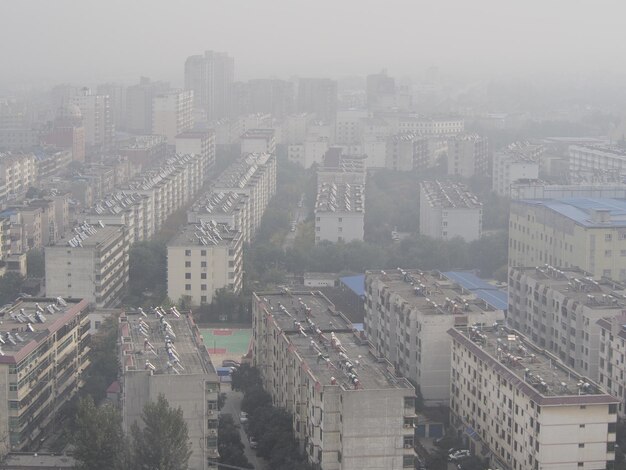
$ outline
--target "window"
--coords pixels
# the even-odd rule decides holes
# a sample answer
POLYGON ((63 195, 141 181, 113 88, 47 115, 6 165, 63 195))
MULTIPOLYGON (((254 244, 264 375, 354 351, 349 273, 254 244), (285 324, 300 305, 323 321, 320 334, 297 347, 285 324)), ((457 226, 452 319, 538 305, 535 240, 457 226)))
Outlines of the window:
POLYGON ((206 250, 201 250, 201 256, 206 256, 207 252, 206 250))
POLYGON ((414 468, 415 463, 414 460, 414 456, 412 455, 404 455, 403 458, 403 468, 414 468))
POLYGON ((342 227, 339 227, 338 230, 339 233, 343 232, 342 231, 342 227))
POLYGON ((609 404, 609 414, 616 414, 617 412, 617 404, 609 404))
POLYGON ((584 448, 585 446, 585 444, 583 443, 579 443, 578 446, 578 448, 584 448))
POLYGON ((185 279, 191 279, 191 273, 185 273, 185 279))
POLYGON ((185 290, 188 291, 192 290, 191 289, 191 284, 186 284, 185 286, 185 290))
POLYGON ((191 250, 185 250, 185 256, 191 256, 191 250))
POLYGON ((201 261, 201 266, 202 268, 206 268, 207 266, 207 262, 205 261, 201 261))
POLYGON ((339 217, 338 220, 339 223, 343 222, 342 221, 342 217, 339 217))
POLYGON ((207 303, 207 296, 201 296, 201 303, 207 303))
POLYGON ((611 277, 611 269, 607 269, 603 270, 603 276, 609 278, 611 277))
POLYGON ((207 290, 207 286, 206 284, 202 284, 201 287, 201 291, 205 291, 207 290))
POLYGON ((207 279, 207 273, 201 273, 201 279, 207 279))
POLYGON ((612 234, 605 234, 605 241, 612 241, 612 234))
POLYGON ((186 268, 190 268, 191 266, 191 261, 185 261, 185 266, 186 268))
POLYGON ((605 250, 605 252, 604 253, 606 257, 608 257, 612 256, 612 250, 605 250))

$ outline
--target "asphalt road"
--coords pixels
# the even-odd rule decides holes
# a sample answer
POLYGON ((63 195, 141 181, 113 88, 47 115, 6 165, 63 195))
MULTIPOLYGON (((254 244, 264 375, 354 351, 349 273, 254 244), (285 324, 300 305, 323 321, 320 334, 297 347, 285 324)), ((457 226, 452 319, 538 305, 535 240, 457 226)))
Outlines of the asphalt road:
POLYGON ((255 470, 267 470, 268 466, 264 459, 258 457, 253 449, 250 448, 248 437, 245 432, 243 427, 240 422, 239 418, 241 409, 241 401, 244 395, 240 392, 232 391, 226 391, 226 401, 221 412, 223 414, 231 414, 236 425, 238 426, 241 440, 244 445, 244 452, 249 462, 253 465, 255 470))
MULTIPOLYGON (((288 232, 283 244, 284 249, 288 248, 292 246, 297 233, 298 225, 306 219, 307 209, 303 203, 301 207, 296 207, 295 212, 290 222, 296 224, 296 231, 292 232, 288 232)), ((303 201, 303 194, 301 201, 303 201)))

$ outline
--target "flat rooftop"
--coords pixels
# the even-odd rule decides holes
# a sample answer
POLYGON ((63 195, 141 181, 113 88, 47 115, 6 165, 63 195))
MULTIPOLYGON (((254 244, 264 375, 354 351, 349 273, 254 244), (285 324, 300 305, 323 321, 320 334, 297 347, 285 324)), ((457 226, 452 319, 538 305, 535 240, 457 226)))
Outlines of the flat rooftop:
POLYGON ((248 154, 240 158, 229 166, 218 178, 213 185, 214 188, 232 188, 243 189, 258 171, 260 167, 265 166, 272 157, 272 155, 263 153, 257 153, 255 154, 248 154))
POLYGON ((69 231, 52 246, 65 246, 77 249, 80 248, 93 248, 105 242, 115 235, 121 230, 120 226, 100 224, 91 224, 84 222, 77 225, 70 231, 69 231))
MULTIPOLYGON (((475 288, 470 286, 465 287, 449 273, 432 272, 416 270, 405 270, 399 268, 395 270, 383 271, 367 271, 366 276, 366 291, 368 283, 374 278, 379 279, 393 292, 401 297, 410 305, 427 315, 442 315, 479 313, 499 311, 503 305, 501 297, 481 299, 480 292, 475 292, 475 288)), ((495 290, 490 292, 481 284, 479 287, 493 294, 495 290)))
POLYGON ((18 362, 35 349, 38 344, 69 321, 88 306, 88 302, 81 299, 44 298, 32 298, 20 298, 13 303, 0 308, 0 333, 1 337, 0 344, 0 363, 14 363, 18 362))
POLYGON ((580 225, 591 228, 612 227, 626 227, 626 199, 604 198, 569 198, 565 199, 550 199, 524 200, 516 201, 515 203, 528 205, 546 208, 571 220, 580 225), (607 218, 600 222, 596 217, 599 211, 607 213, 607 218))
MULTIPOLYGON (((608 309, 626 308, 626 287, 618 282, 604 278, 595 281, 590 274, 578 268, 561 268, 545 265, 538 267, 515 267, 514 273, 521 273, 552 289, 561 292, 565 297, 597 310, 608 309)), ((511 280, 516 281, 518 277, 514 274, 511 280)))
POLYGON ((359 184, 339 183, 323 183, 318 186, 317 197, 315 208, 315 212, 363 212, 364 190, 364 186, 359 184))
POLYGON ((540 404, 551 405, 574 403, 617 403, 615 398, 607 394, 595 383, 562 364, 557 357, 538 347, 516 331, 502 326, 477 328, 454 328, 447 331, 453 338, 475 353, 492 367, 540 404))
POLYGON ((127 210, 136 204, 142 202, 142 196, 136 193, 130 192, 119 191, 95 203, 88 211, 88 213, 96 215, 115 215, 127 210))
POLYGON ((190 211, 194 212, 208 214, 216 214, 225 215, 232 214, 248 197, 247 195, 233 191, 225 190, 226 191, 214 190, 205 194, 194 203, 190 211))
POLYGON ((477 209, 482 208, 482 204, 474 194, 463 184, 447 181, 436 181, 423 181, 420 186, 427 200, 431 207, 440 207, 448 209, 477 209))
POLYGON ((359 388, 368 389, 403 388, 413 388, 408 381, 393 374, 391 364, 375 356, 370 349, 370 344, 355 332, 355 328, 344 315, 337 311, 332 303, 319 291, 285 291, 277 293, 255 293, 258 302, 270 311, 276 324, 287 337, 290 343, 294 345, 299 355, 319 382, 323 385, 330 385, 333 377, 345 390, 354 389, 354 383, 348 374, 353 373, 358 377, 359 388), (354 367, 349 369, 347 362, 354 367))
POLYGON ((508 292, 506 287, 500 287, 476 276, 473 272, 461 271, 450 271, 441 273, 452 282, 456 283, 466 290, 471 292, 481 299, 493 306, 494 308, 505 311, 508 309, 508 292))
POLYGON ((123 369, 124 373, 139 371, 151 371, 155 375, 165 374, 174 375, 184 375, 216 373, 198 329, 187 314, 183 314, 176 310, 157 307, 147 311, 128 312, 120 318, 119 332, 121 339, 123 369))
POLYGON ((122 147, 122 150, 142 150, 165 144, 166 140, 164 136, 156 135, 141 135, 137 136, 134 136, 129 143, 122 147))
POLYGON ((212 221, 208 222, 203 222, 196 224, 188 224, 182 228, 180 232, 167 243, 167 247, 174 246, 183 246, 198 245, 210 247, 219 245, 224 246, 230 245, 233 241, 237 241, 241 236, 241 232, 234 230, 229 230, 228 225, 223 223, 217 223, 212 221))
POLYGON ((585 150, 594 153, 612 155, 610 156, 618 157, 621 159, 626 159, 626 150, 617 146, 613 145, 604 144, 591 145, 587 145, 579 143, 570 147, 572 150, 576 150, 580 151, 585 150))
POLYGON ((248 138, 261 139, 259 138, 268 139, 274 137, 275 133, 274 129, 263 129, 258 128, 254 129, 249 129, 240 137, 244 139, 248 138))

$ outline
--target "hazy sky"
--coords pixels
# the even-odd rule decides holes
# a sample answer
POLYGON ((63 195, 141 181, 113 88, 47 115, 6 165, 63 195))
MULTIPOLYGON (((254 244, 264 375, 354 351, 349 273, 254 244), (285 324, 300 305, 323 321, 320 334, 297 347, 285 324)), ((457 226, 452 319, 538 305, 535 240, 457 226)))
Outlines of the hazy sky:
POLYGON ((623 23, 626 12, 626 2, 619 0, 418 0, 409 1, 389 0, 177 0, 0 0, 0 83, 99 82, 109 80, 136 81, 141 74, 182 84, 184 58, 207 49, 226 51, 235 57, 237 78, 302 75, 319 76, 337 76, 375 72, 385 67, 396 76, 413 74, 433 65, 443 70, 466 70, 513 74, 544 70, 557 73, 593 70, 617 71, 625 67, 626 33, 623 23))

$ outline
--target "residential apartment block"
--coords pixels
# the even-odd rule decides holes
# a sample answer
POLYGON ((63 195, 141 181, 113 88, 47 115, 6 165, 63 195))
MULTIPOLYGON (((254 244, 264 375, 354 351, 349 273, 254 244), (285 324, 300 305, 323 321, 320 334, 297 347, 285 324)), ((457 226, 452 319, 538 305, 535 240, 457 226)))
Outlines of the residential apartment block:
POLYGON ((161 135, 167 138, 168 144, 172 145, 176 145, 176 136, 193 128, 193 91, 174 90, 155 95, 153 99, 152 110, 152 134, 161 135))
POLYGON ((626 151, 622 148, 609 145, 570 145, 568 151, 568 168, 570 181, 575 182, 582 180, 588 181, 593 179, 602 180, 608 177, 614 179, 619 178, 626 173, 626 151))
POLYGON ((106 225, 125 226, 128 239, 130 244, 149 239, 153 234, 146 232, 147 225, 144 220, 146 216, 146 212, 150 210, 149 202, 147 196, 143 196, 136 193, 128 193, 121 191, 115 193, 97 203, 80 216, 90 224, 95 225, 101 222, 106 225))
POLYGON ((23 197, 30 186, 33 186, 36 182, 36 165, 34 153, 14 153, 0 152, 0 181, 4 182, 5 187, 3 191, 9 201, 23 197))
POLYGON ((510 197, 511 189, 517 182, 521 181, 537 179, 539 176, 540 160, 545 149, 542 145, 530 144, 526 142, 510 144, 506 149, 495 153, 493 158, 492 181, 492 190, 501 196, 510 197))
POLYGON ((323 183, 318 186, 315 208, 315 243, 326 240, 337 243, 341 241, 348 242, 356 240, 362 241, 364 236, 364 185, 345 183, 323 183))
POLYGON ((0 383, 0 405, 2 409, 0 416, 0 455, 4 456, 8 451, 17 452, 38 444, 42 432, 53 420, 63 405, 72 398, 82 385, 82 374, 89 364, 89 301, 81 299, 41 298, 18 298, 12 305, 4 306, 0 311, 2 322, 0 329, 0 383))
POLYGON ((469 242, 480 238, 482 234, 482 204, 472 192, 462 184, 444 181, 425 181, 420 184, 420 233, 434 238, 448 240, 459 237, 469 242))
POLYGON ((250 209, 251 210, 248 194, 234 191, 211 191, 198 199, 187 213, 187 222, 191 224, 197 224, 201 222, 207 223, 211 221, 221 224, 226 224, 231 231, 237 231, 241 232, 243 243, 251 243, 250 209))
POLYGON ((185 226, 182 231, 167 244, 167 282, 168 296, 175 301, 183 298, 195 305, 211 303, 214 295, 218 289, 225 288, 236 293, 241 292, 243 280, 243 249, 242 234, 237 231, 232 231, 224 224, 218 224, 212 221, 198 224, 185 226))
MULTIPOLYGON (((216 151, 215 132, 211 129, 204 131, 189 131, 176 135, 176 154, 200 154, 204 163, 205 173, 212 169, 215 165, 216 151)), ((206 179, 208 175, 204 174, 202 178, 206 179)))
POLYGON ((492 468, 516 470, 543 469, 614 469, 617 410, 617 400, 605 392, 594 382, 562 364, 557 357, 538 347, 514 330, 503 327, 487 327, 452 328, 448 332, 452 341, 452 366, 450 396, 451 424, 476 455, 487 457, 492 468))
POLYGON ((490 325, 503 321, 506 307, 506 293, 468 273, 437 273, 400 269, 391 271, 367 271, 365 281, 365 332, 368 339, 374 346, 378 354, 388 359, 401 374, 418 384, 426 405, 448 404, 450 394, 451 341, 446 335, 446 331, 451 328, 476 324, 490 325))
POLYGON ((234 59, 227 54, 214 51, 205 51, 204 55, 196 55, 188 57, 185 63, 184 76, 186 90, 192 90, 194 95, 194 107, 204 112, 208 121, 214 121, 231 116, 234 75, 234 59))
POLYGON ((276 154, 276 146, 275 131, 272 129, 249 129, 240 137, 241 145, 241 154, 244 155, 252 153, 259 153, 276 154))
POLYGON ((354 331, 352 325, 321 292, 277 292, 253 293, 253 363, 261 372, 264 388, 271 394, 274 404, 287 410, 293 417, 293 430, 310 463, 323 470, 398 469, 415 467, 414 434, 415 416, 415 390, 409 382, 396 374, 392 365, 379 355, 363 337, 354 331))
POLYGON ((191 448, 189 468, 204 470, 216 469, 219 456, 217 448, 218 432, 218 406, 219 384, 216 372, 198 329, 191 316, 179 312, 176 308, 166 309, 157 307, 144 314, 128 312, 121 316, 119 324, 120 361, 122 372, 120 380, 122 417, 124 430, 129 433, 133 424, 143 425, 141 417, 145 404, 156 401, 162 393, 173 408, 181 408, 188 429, 191 448))
POLYGON ((415 132, 407 132, 405 133, 393 135, 387 138, 386 149, 385 168, 398 171, 408 171, 426 169, 429 165, 428 139, 415 132))
POLYGON ((624 359, 626 352, 626 314, 622 313, 620 315, 612 316, 598 320, 598 326, 600 330, 600 345, 598 383, 614 396, 618 398, 618 415, 623 419, 626 415, 626 370, 624 359))
POLYGON ((129 249, 130 245, 126 226, 116 226, 92 225, 85 222, 73 228, 72 232, 55 244, 45 248, 45 277, 46 295, 68 298, 81 298, 100 307, 108 307, 116 305, 125 291, 129 277, 129 249))
POLYGON ((569 367, 594 380, 598 380, 600 336, 600 330, 596 323, 601 318, 618 315, 626 306, 624 298, 624 287, 613 281, 606 279, 595 281, 589 277, 588 273, 576 268, 558 268, 547 265, 539 267, 509 267, 509 306, 507 320, 509 326, 519 331, 540 347, 550 351, 569 367))
POLYGON ((626 280, 626 221, 623 216, 626 210, 626 200, 620 199, 585 198, 556 200, 535 200, 513 201, 511 205, 509 228, 509 266, 537 266, 547 264, 564 268, 577 267, 592 274, 594 278, 604 277, 621 281, 626 280))
POLYGON ((78 94, 70 98, 70 104, 77 106, 80 110, 84 132, 84 141, 87 146, 105 146, 109 145, 113 142, 115 131, 115 126, 111 110, 110 99, 108 95, 93 94, 89 88, 83 88, 78 94))
POLYGON ((476 134, 463 134, 448 139, 447 142, 448 151, 447 156, 447 169, 448 175, 469 178, 475 176, 487 176, 489 167, 489 154, 488 141, 487 137, 480 136, 476 134))

